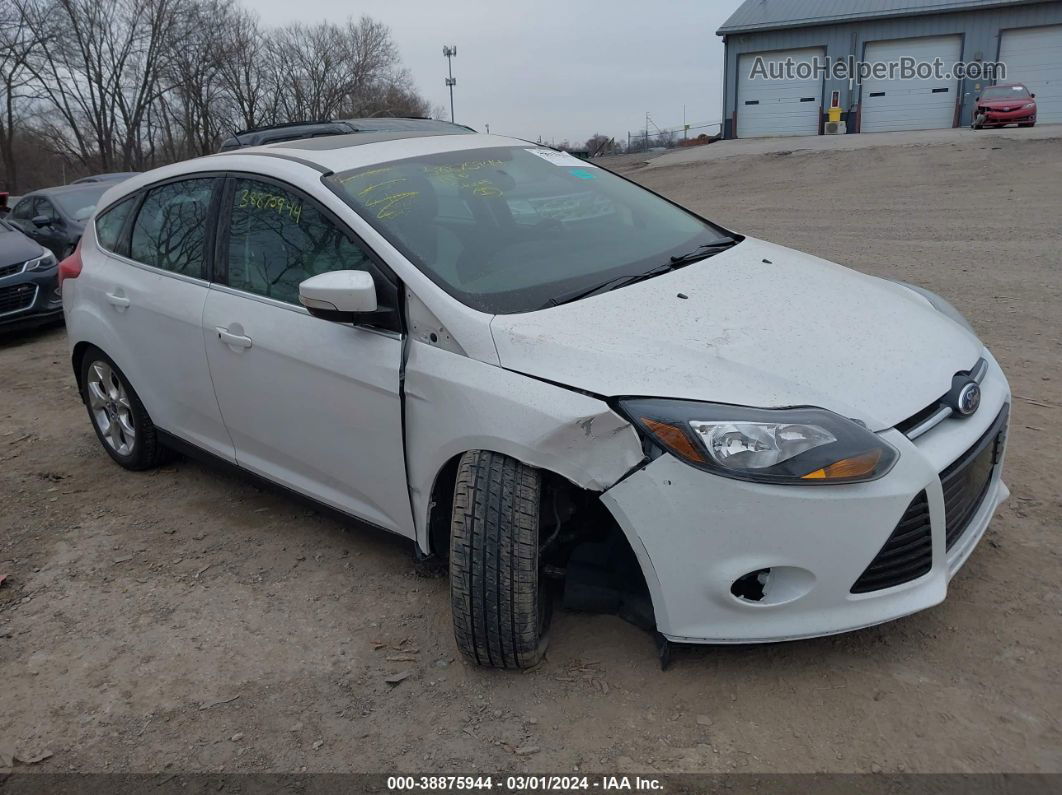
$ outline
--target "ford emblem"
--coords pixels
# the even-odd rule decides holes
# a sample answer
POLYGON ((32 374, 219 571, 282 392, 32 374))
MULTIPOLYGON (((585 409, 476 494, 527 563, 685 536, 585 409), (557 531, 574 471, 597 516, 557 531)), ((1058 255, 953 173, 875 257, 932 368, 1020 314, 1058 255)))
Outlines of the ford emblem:
POLYGON ((981 398, 981 391, 979 385, 974 382, 969 382, 962 387, 957 395, 956 404, 956 408, 961 415, 966 416, 974 414, 977 410, 980 404, 981 398))

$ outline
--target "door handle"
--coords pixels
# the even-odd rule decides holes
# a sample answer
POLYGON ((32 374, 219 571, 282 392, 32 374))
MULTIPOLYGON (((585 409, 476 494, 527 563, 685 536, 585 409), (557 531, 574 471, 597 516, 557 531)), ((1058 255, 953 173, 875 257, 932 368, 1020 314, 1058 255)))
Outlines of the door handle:
POLYGON ((108 303, 117 308, 122 309, 129 307, 131 303, 129 298, 119 294, 113 293, 105 293, 108 303))
POLYGON ((251 348, 253 343, 251 338, 246 336, 231 333, 225 327, 216 327, 218 338, 225 344, 236 347, 245 348, 251 348))

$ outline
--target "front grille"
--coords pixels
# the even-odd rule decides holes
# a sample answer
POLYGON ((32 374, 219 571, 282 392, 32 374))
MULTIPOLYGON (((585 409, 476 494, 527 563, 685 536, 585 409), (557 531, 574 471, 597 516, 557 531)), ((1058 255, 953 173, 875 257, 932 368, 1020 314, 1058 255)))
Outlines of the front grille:
POLYGON ((36 286, 32 284, 22 284, 8 287, 0 288, 0 314, 5 314, 25 309, 32 305, 36 292, 36 286))
POLYGON ((988 492, 994 468, 1001 458, 1005 441, 1008 408, 1004 407, 992 425, 974 445, 940 474, 944 498, 946 530, 946 547, 949 551, 960 538, 981 505, 988 492))
POLYGON ((0 278, 2 278, 20 273, 21 273, 25 265, 24 262, 14 264, 0 267, 0 278))
POLYGON ((927 493, 923 490, 912 501, 900 519, 896 527, 877 555, 851 588, 851 593, 866 593, 891 587, 915 580, 929 572, 932 566, 932 536, 927 493))

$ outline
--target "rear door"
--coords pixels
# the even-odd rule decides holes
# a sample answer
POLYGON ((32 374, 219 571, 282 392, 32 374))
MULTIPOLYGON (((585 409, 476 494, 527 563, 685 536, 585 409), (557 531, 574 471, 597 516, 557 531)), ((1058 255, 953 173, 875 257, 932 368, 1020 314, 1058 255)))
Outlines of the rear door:
POLYGON ((222 178, 209 175, 178 179, 151 188, 128 203, 119 203, 96 218, 96 249, 82 254, 89 257, 77 285, 108 327, 110 340, 99 342, 129 378, 157 427, 229 461, 235 460, 233 447, 223 424, 211 382, 202 340, 202 316, 208 291, 209 253, 212 249, 215 190, 222 178))
POLYGON ((311 316, 298 302, 298 285, 311 276, 333 270, 366 270, 373 274, 381 306, 397 306, 397 288, 392 276, 335 217, 308 196, 287 184, 241 174, 230 177, 223 202, 217 256, 220 271, 207 299, 203 322, 206 350, 217 398, 241 467, 386 529, 412 537, 413 525, 405 471, 400 386, 403 340, 395 313, 382 315, 376 328, 329 322, 311 316))

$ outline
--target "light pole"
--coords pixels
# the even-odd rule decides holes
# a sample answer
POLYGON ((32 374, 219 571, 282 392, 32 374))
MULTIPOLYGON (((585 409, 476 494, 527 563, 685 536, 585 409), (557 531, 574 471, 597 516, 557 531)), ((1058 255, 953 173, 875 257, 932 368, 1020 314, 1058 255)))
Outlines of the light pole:
POLYGON ((448 64, 448 76, 445 80, 445 84, 449 87, 451 114, 451 122, 454 123, 453 87, 456 83, 456 79, 452 74, 452 58, 457 56, 457 52, 456 45, 444 45, 443 50, 443 55, 447 58, 448 64))

